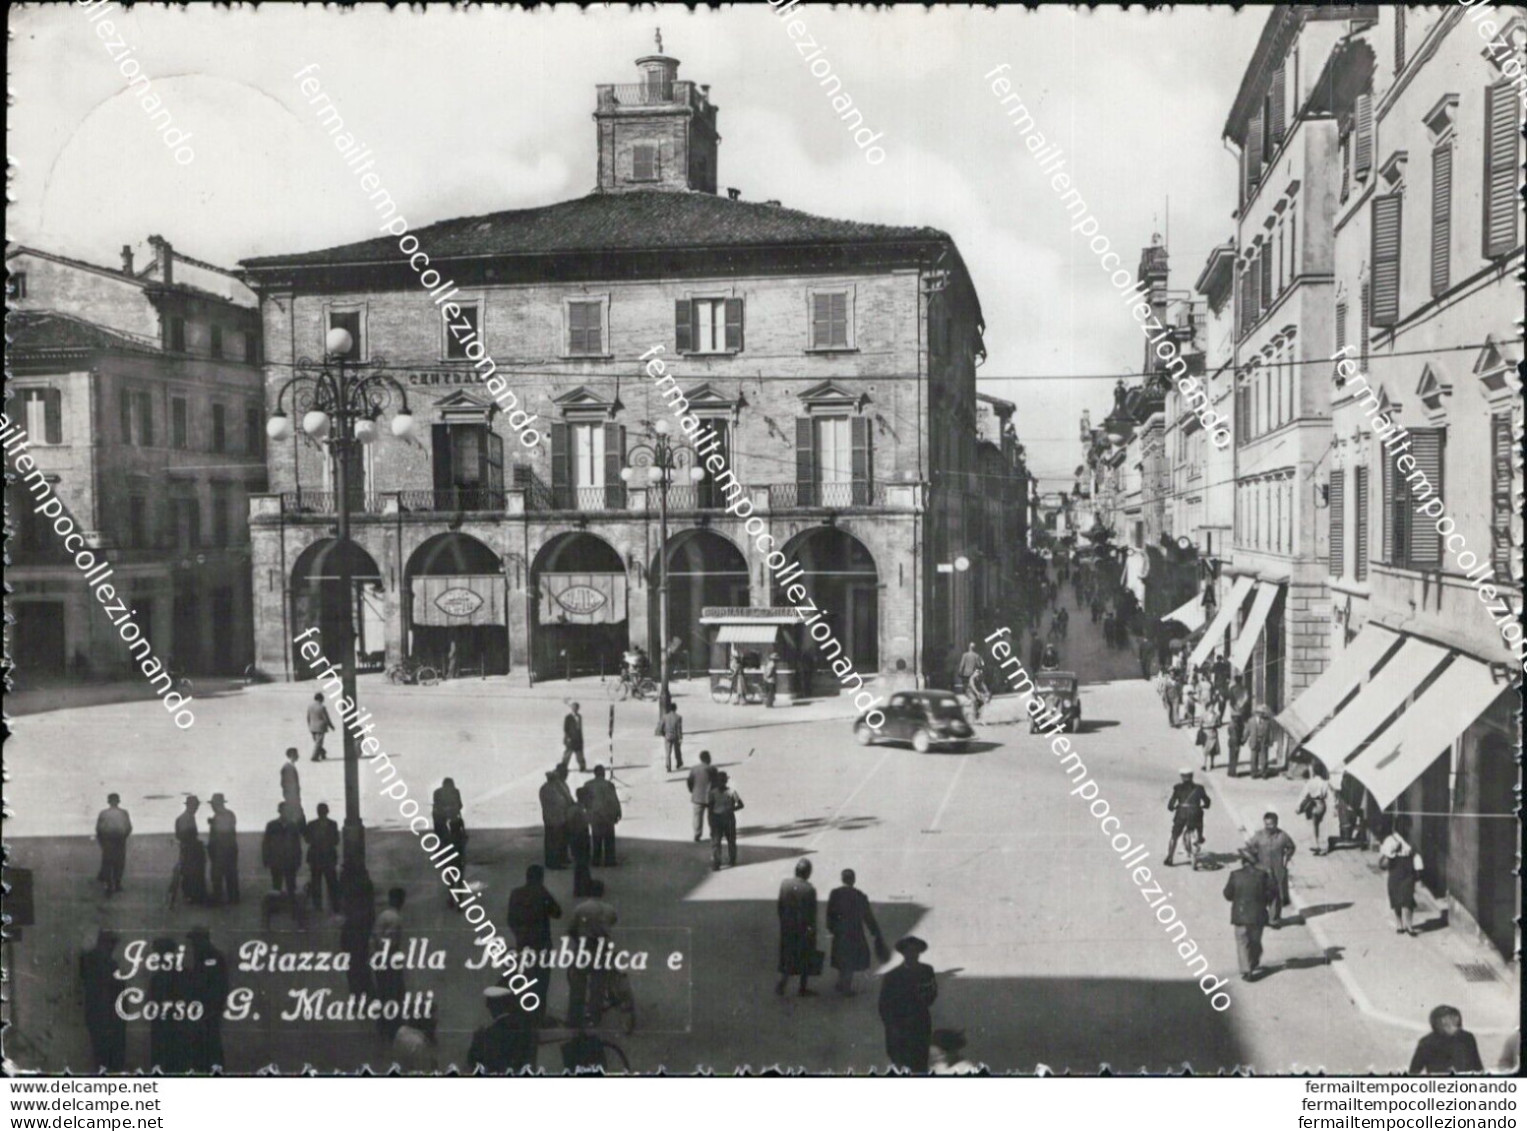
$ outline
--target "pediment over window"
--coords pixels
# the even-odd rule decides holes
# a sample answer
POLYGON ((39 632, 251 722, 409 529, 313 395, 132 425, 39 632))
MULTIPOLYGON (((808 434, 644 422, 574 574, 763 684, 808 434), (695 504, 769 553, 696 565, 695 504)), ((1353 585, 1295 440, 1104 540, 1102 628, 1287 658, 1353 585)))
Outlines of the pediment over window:
POLYGON ((488 422, 498 407, 492 401, 465 390, 456 390, 434 402, 434 410, 441 421, 457 421, 488 422))
POLYGON ((1391 191, 1403 187, 1405 170, 1408 159, 1408 153, 1404 150, 1399 150, 1392 154, 1379 169, 1380 176, 1391 191))
POLYGON ((800 394, 800 401, 811 411, 845 410, 856 412, 861 411, 869 402, 868 394, 863 392, 855 393, 830 380, 811 387, 800 394))
POLYGON ((599 395, 584 386, 579 386, 553 399, 553 404, 563 417, 584 419, 597 418, 613 419, 620 407, 619 402, 599 395))
POLYGON ((713 415, 723 413, 736 414, 740 401, 740 396, 729 396, 708 382, 704 382, 684 392, 692 413, 713 415))
POLYGON ((1435 418, 1446 414, 1444 402, 1452 396, 1452 383, 1444 379, 1430 363, 1423 367, 1422 375, 1416 389, 1416 393, 1429 416, 1435 418))
POLYGON ((1482 49, 1481 53, 1497 70, 1503 73, 1506 62, 1519 56, 1527 45, 1527 22, 1518 14, 1502 25, 1502 30, 1498 36, 1482 49), (1508 50, 1502 50, 1502 44, 1507 46, 1508 50))
POLYGON ((1511 377, 1518 365, 1518 359, 1503 349, 1492 334, 1487 334, 1485 343, 1476 358, 1473 368, 1473 373, 1485 387, 1489 394, 1496 394, 1507 390, 1511 377))

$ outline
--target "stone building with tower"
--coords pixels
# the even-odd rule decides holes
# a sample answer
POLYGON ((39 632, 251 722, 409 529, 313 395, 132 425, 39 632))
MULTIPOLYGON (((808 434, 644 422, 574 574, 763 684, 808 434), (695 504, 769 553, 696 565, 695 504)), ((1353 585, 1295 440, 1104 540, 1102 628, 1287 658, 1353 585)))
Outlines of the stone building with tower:
MULTIPOLYGON (((826 219, 719 188, 717 109, 706 86, 678 78, 678 61, 661 53, 638 59, 638 82, 598 86, 594 109, 598 179, 594 192, 562 203, 445 221, 415 232, 466 321, 539 435, 516 431, 392 237, 244 262, 264 319, 267 408, 303 358, 318 358, 332 326, 352 333, 354 362, 384 368, 406 388, 417 425, 411 439, 378 439, 351 466, 352 547, 335 544, 336 502, 326 450, 301 432, 269 449, 270 492, 251 501, 259 667, 275 678, 302 678, 290 638, 313 623, 336 630, 347 603, 355 616, 362 667, 380 668, 410 657, 467 671, 542 679, 614 671, 629 643, 659 651, 658 577, 665 552, 671 581, 669 634, 680 670, 700 674, 719 661, 719 620, 757 621, 757 649, 777 640, 790 667, 801 644, 797 627, 770 632, 786 604, 716 474, 677 477, 668 494, 669 545, 659 546, 659 489, 620 471, 642 462, 655 424, 682 404, 719 438, 719 449, 746 502, 788 557, 800 559, 808 587, 858 671, 910 683, 942 670, 950 647, 971 638, 977 586, 1015 575, 1019 543, 986 530, 1001 487, 981 475, 1022 473, 1000 428, 983 458, 976 381, 984 325, 978 297, 952 237, 938 230, 826 219), (984 565, 951 578, 936 569, 962 555, 984 565), (350 554, 354 590, 338 592, 338 553, 350 554), (660 389, 644 367, 656 355, 675 379, 660 389)), ((703 462, 683 447, 680 471, 703 462)))

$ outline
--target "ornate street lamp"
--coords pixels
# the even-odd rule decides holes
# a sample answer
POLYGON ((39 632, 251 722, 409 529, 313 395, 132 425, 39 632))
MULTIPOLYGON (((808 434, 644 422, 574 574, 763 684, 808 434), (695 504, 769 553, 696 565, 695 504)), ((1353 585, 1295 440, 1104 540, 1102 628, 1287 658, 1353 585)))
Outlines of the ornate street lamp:
MULTIPOLYGON (((267 423, 267 435, 274 441, 284 441, 294 433, 285 400, 290 391, 293 413, 300 414, 302 430, 311 438, 327 445, 332 465, 336 499, 339 587, 343 597, 339 647, 342 672, 342 695, 358 710, 355 664, 354 586, 350 553, 350 460, 358 445, 371 444, 377 437, 377 422, 397 398, 399 407, 390 424, 393 435, 402 439, 412 431, 413 423, 405 387, 384 372, 385 361, 374 357, 364 370, 348 359, 354 340, 344 328, 332 328, 325 339, 326 356, 317 363, 305 357, 298 359, 293 376, 278 389, 275 411, 267 423)), ((358 746, 351 728, 341 724, 344 760, 345 810, 342 839, 342 886, 346 890, 366 875, 364 833, 360 815, 358 746)))
MULTIPOLYGON (((670 697, 669 620, 668 513, 668 491, 675 474, 681 467, 676 461, 679 453, 687 449, 673 445, 670 422, 660 418, 653 425, 655 436, 652 444, 638 444, 627 452, 632 464, 621 469, 621 479, 629 485, 644 477, 648 483, 658 487, 660 500, 659 560, 660 684, 658 707, 660 720, 670 697)), ((697 485, 705 476, 704 470, 697 462, 687 470, 690 480, 697 485)))

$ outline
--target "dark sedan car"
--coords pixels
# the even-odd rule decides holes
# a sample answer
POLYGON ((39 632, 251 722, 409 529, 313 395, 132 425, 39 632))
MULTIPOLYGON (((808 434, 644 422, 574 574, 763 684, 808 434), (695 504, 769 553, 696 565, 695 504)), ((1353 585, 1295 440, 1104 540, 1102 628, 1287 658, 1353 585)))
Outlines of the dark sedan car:
POLYGON ((921 754, 937 745, 962 750, 973 736, 973 729, 966 719, 960 702, 952 693, 939 691, 897 692, 883 710, 885 720, 878 732, 866 722, 868 714, 859 716, 854 725, 854 735, 862 746, 885 740, 908 742, 921 754))

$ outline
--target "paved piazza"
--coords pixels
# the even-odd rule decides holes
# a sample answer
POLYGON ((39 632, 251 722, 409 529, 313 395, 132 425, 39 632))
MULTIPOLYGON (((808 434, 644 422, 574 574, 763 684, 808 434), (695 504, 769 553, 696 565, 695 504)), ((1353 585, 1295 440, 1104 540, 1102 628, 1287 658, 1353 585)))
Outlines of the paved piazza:
MULTIPOLYGON (((1238 981, 1221 872, 1156 869, 1216 976, 1229 978, 1230 1009, 1214 1011, 1046 746, 1022 725, 985 725, 972 752, 920 755, 902 747, 859 747, 848 732, 848 704, 830 701, 773 710, 719 706, 696 684, 681 698, 691 759, 708 747, 744 798, 738 867, 713 874, 707 846, 692 844, 683 775, 664 773, 651 704, 617 704, 613 740, 606 737, 609 699, 597 680, 519 688, 502 679, 400 689, 367 677, 361 696, 411 793, 426 799, 443 776, 453 776, 466 800, 469 874, 502 929, 505 896, 541 854, 537 788, 559 755, 564 696, 583 702, 591 761, 614 762, 626 818, 619 826, 621 868, 601 871, 619 913, 618 944, 652 952, 648 971, 633 976, 639 1026, 630 1036, 608 1031, 640 1070, 779 1066, 864 1071, 884 1062, 873 976, 854 998, 821 997, 775 997, 775 893, 799 856, 811 856, 822 904, 842 868, 854 867, 890 941, 912 932, 927 940, 940 985, 934 1024, 965 1027, 973 1055, 998 1070, 1168 1070, 1397 1068, 1416 1034, 1360 1011, 1305 924, 1267 934, 1269 977, 1251 986, 1238 981)), ((338 919, 259 929, 259 831, 276 807, 282 749, 301 741, 303 802, 342 808, 342 762, 309 763, 302 718, 313 684, 201 690, 194 730, 178 732, 155 700, 37 711, 18 718, 9 758, 7 837, 17 864, 35 869, 39 922, 13 948, 19 966, 17 1062, 55 1068, 80 1064, 88 1046, 73 989, 75 955, 98 925, 116 926, 125 941, 177 933, 204 921, 230 958, 251 939, 292 951, 337 949, 338 919), (165 909, 163 895, 174 857, 170 827, 186 792, 224 792, 240 819, 244 903, 235 909, 165 909), (125 894, 104 902, 94 881, 93 816, 115 789, 134 820, 125 894)), ((1114 678, 1086 685, 1079 751, 1125 829, 1151 846, 1147 864, 1158 865, 1168 826, 1164 798, 1191 751, 1189 731, 1169 731, 1152 690, 1131 671, 1132 657, 1099 649, 1083 616, 1072 643, 1077 665, 1114 678)), ((379 890, 401 883, 409 933, 451 953, 447 970, 410 972, 409 990, 433 990, 442 1064, 463 1056, 488 977, 466 969, 466 929, 411 835, 361 767, 371 869, 379 890)), ((233 985, 253 988, 259 1018, 223 1025, 231 1069, 355 1068, 382 1055, 369 1025, 280 1019, 293 978, 234 970, 233 985)), ((1207 846, 1223 861, 1243 836, 1216 786, 1207 846)), ((147 1062, 147 1023, 129 1025, 129 1064, 147 1062)), ((565 909, 571 905, 570 872, 551 873, 549 885, 565 909)), ((566 1006, 567 979, 557 975, 549 1002, 555 1015, 566 1006)), ((343 975, 310 974, 304 985, 343 988, 343 975)), ((996 703, 996 718, 1014 718, 1012 699, 996 703)))

